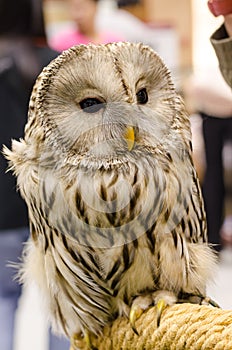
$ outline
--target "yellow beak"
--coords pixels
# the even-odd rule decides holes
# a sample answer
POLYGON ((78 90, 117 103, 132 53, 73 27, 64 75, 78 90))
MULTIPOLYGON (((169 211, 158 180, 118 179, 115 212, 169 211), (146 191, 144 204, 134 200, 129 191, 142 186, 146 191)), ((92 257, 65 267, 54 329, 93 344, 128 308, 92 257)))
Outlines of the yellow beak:
POLYGON ((126 130, 124 134, 124 137, 127 143, 128 149, 130 151, 132 150, 135 142, 135 138, 134 129, 132 126, 127 126, 126 130))

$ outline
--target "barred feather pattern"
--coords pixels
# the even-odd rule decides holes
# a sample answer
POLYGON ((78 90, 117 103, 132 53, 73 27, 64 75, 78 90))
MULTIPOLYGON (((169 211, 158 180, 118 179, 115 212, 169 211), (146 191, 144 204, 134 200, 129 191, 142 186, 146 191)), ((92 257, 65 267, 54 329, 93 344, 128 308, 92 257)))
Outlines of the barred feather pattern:
POLYGON ((45 300, 55 330, 68 336, 88 330, 96 334, 101 332, 103 326, 122 314, 128 315, 133 300, 136 296, 159 290, 173 291, 177 296, 181 293, 205 294, 206 282, 213 276, 215 257, 207 243, 205 212, 199 182, 191 158, 191 137, 188 118, 182 101, 176 92, 169 71, 160 58, 152 49, 141 44, 118 43, 118 44, 78 46, 66 51, 47 67, 43 71, 36 82, 31 99, 24 140, 13 141, 11 150, 3 150, 18 180, 18 187, 28 206, 31 234, 31 238, 25 250, 22 271, 22 281, 35 280, 45 300), (102 101, 102 107, 91 113, 81 110, 80 101, 94 97, 102 101), (127 125, 132 125, 135 133, 135 143, 132 150, 128 150, 124 135, 127 125), (148 95, 148 103, 138 103, 138 92, 145 89, 148 95))

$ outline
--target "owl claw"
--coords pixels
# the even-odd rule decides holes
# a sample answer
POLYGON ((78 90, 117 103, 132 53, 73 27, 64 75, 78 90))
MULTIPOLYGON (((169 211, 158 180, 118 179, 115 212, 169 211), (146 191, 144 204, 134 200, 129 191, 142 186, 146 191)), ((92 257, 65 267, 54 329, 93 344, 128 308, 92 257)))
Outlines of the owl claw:
POLYGON ((139 335, 139 334, 136 328, 135 323, 139 318, 145 310, 146 310, 151 306, 153 302, 151 294, 147 294, 145 295, 140 295, 134 298, 130 311, 129 318, 129 319, 132 329, 135 333, 135 334, 139 335))
POLYGON ((136 328, 135 323, 137 319, 141 316, 144 310, 137 305, 132 305, 130 312, 129 318, 132 329, 135 333, 135 334, 139 335, 139 334, 136 328))
MULTIPOLYGON (((91 336, 89 331, 87 329, 84 333, 84 337, 81 339, 82 343, 84 339, 84 341, 87 346, 89 350, 98 350, 97 348, 93 346, 91 339, 91 336)), ((80 341, 80 336, 78 334, 74 334, 71 339, 71 345, 70 350, 77 350, 79 347, 77 343, 80 341)))
POLYGON ((95 350, 95 349, 92 344, 90 335, 89 331, 86 330, 84 334, 84 340, 87 346, 90 350, 95 350))
POLYGON ((80 338, 80 335, 76 333, 71 337, 70 344, 71 342, 70 350, 75 350, 76 348, 76 344, 80 338))
POLYGON ((214 300, 209 297, 205 297, 201 302, 202 305, 212 305, 214 307, 221 308, 214 300))
POLYGON ((165 300, 164 299, 160 299, 157 303, 156 305, 157 311, 157 329, 160 325, 160 322, 162 314, 164 310, 167 306, 167 304, 165 300))
POLYGON ((181 303, 189 303, 203 305, 210 305, 214 307, 220 308, 220 307, 214 300, 209 297, 208 297, 201 295, 194 294, 182 293, 178 299, 178 302, 181 303))

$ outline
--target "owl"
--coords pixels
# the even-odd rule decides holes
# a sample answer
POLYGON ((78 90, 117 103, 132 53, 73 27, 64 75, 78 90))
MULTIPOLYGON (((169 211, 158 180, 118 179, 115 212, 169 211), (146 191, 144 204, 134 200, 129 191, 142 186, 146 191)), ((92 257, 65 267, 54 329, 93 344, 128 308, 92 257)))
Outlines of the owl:
POLYGON ((192 160, 191 134, 189 120, 182 100, 175 88, 170 72, 157 53, 149 47, 139 43, 113 43, 104 45, 78 45, 64 52, 44 69, 36 81, 31 97, 24 139, 12 141, 12 149, 4 151, 17 178, 18 188, 28 207, 31 236, 25 249, 21 271, 22 281, 36 281, 45 302, 55 331, 72 338, 79 335, 84 337, 91 349, 90 334, 98 335, 105 325, 121 315, 127 316, 136 333, 136 319, 151 305, 157 305, 159 319, 165 306, 184 300, 191 300, 196 297, 200 301, 205 298, 207 281, 212 277, 215 265, 215 256, 207 242, 205 211, 198 179, 192 160))

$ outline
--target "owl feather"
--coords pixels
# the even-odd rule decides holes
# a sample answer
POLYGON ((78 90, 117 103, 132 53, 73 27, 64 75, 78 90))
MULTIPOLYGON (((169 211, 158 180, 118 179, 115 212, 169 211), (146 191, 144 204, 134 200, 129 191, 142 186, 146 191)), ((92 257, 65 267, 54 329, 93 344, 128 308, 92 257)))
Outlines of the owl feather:
POLYGON ((5 154, 17 178, 19 190, 28 207, 31 237, 25 249, 21 280, 36 282, 45 301, 55 331, 70 337, 75 334, 88 332, 99 334, 104 326, 120 315, 129 315, 136 299, 142 310, 161 299, 176 301, 185 295, 196 295, 205 296, 206 284, 213 274, 215 263, 215 256, 207 243, 206 220, 203 202, 199 183, 192 159, 190 123, 182 99, 177 93, 168 69, 159 56, 150 48, 141 44, 121 43, 103 45, 80 45, 67 50, 45 68, 37 79, 31 98, 24 139, 12 142, 12 151, 5 149, 5 154))

